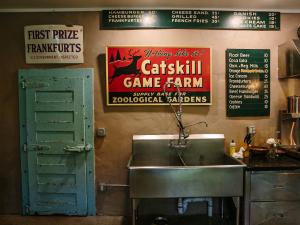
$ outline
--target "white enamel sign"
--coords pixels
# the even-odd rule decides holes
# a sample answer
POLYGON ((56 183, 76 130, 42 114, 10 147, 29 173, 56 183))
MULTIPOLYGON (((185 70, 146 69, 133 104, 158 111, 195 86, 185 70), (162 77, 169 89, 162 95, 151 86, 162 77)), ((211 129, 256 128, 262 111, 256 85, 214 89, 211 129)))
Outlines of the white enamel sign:
POLYGON ((25 43, 25 47, 26 63, 31 64, 39 64, 62 63, 84 63, 83 52, 83 26, 73 25, 74 26, 58 25, 31 25, 24 27, 25 43))

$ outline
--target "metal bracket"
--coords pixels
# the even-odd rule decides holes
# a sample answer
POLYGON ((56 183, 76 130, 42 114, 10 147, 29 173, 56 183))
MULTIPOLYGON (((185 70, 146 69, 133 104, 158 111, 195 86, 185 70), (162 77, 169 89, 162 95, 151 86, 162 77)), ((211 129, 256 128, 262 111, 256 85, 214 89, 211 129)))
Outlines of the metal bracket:
POLYGON ((22 81, 21 84, 21 88, 25 89, 26 88, 38 88, 49 87, 49 83, 45 82, 36 82, 22 81))
POLYGON ((100 191, 103 192, 107 190, 109 188, 129 188, 129 185, 127 184, 113 184, 103 183, 99 183, 100 191))
POLYGON ((65 152, 66 151, 73 152, 80 152, 89 151, 93 149, 93 146, 90 144, 85 144, 87 145, 72 146, 68 146, 64 147, 65 152))
POLYGON ((46 145, 33 144, 29 146, 29 150, 41 151, 46 150, 50 150, 50 146, 46 145))

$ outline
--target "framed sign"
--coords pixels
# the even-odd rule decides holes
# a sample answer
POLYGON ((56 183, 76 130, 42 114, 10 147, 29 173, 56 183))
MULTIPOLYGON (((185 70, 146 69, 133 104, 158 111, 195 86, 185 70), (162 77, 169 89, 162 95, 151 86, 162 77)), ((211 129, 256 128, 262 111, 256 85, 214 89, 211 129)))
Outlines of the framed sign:
POLYGON ((188 47, 173 47, 121 46, 109 46, 106 50, 106 65, 107 105, 158 105, 167 104, 167 99, 174 104, 178 104, 178 97, 174 85, 166 86, 166 93, 162 90, 166 82, 174 82, 180 89, 183 104, 188 105, 211 105, 211 52, 210 48, 188 47))
POLYGON ((226 70, 227 92, 227 116, 231 117, 254 116, 270 116, 270 49, 228 49, 226 52, 226 70))
POLYGON ((71 26, 61 25, 31 25, 24 27, 25 47, 26 63, 31 64, 39 64, 62 63, 84 63, 83 52, 83 27, 75 25, 71 26))
POLYGON ((147 10, 102 10, 101 28, 108 29, 145 29, 149 28, 164 29, 224 29, 247 30, 280 30, 280 12, 248 11, 231 11, 209 10, 188 10, 190 9, 180 10, 176 9, 172 10, 154 10, 149 9, 147 10))

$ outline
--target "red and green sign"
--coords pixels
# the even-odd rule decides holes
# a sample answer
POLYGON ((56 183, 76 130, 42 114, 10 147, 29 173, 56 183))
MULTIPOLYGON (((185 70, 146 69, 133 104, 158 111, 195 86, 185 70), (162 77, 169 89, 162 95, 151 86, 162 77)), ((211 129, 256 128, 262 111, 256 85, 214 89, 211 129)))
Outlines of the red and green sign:
POLYGON ((211 53, 210 48, 176 47, 148 47, 144 46, 140 47, 130 46, 123 47, 117 46, 107 47, 106 57, 107 77, 106 75, 107 91, 107 105, 159 105, 166 104, 167 100, 175 104, 179 101, 174 85, 166 86, 166 94, 163 90, 164 84, 167 82, 175 83, 180 89, 182 102, 187 105, 211 105, 211 53))

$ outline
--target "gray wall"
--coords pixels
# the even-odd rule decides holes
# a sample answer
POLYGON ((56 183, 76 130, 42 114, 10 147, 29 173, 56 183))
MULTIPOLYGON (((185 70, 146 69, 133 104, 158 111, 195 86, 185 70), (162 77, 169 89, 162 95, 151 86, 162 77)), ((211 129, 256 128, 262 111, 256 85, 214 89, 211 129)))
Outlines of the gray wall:
MULTIPOLYGON (((104 60, 105 46, 110 45, 190 46, 208 46, 212 48, 212 60, 213 104, 209 106, 184 106, 184 119, 187 123, 205 119, 210 127, 196 126, 191 129, 191 133, 225 133, 226 143, 233 139, 238 143, 242 142, 248 124, 257 126, 256 144, 263 144, 268 137, 275 135, 278 110, 286 108, 286 95, 298 92, 299 81, 278 81, 277 76, 277 46, 289 39, 296 38, 296 32, 300 19, 300 14, 282 14, 281 31, 183 30, 99 30, 99 12, 73 13, 0 13, 0 19, 1 34, 0 39, 0 91, 0 141, 1 145, 0 170, 0 214, 13 214, 20 213, 21 198, 20 179, 20 164, 19 149, 17 73, 19 68, 91 67, 95 69, 94 82, 95 127, 105 127, 108 135, 103 139, 95 137, 95 143, 96 183, 102 182, 113 183, 127 183, 127 172, 126 165, 131 149, 131 138, 133 134, 168 134, 177 132, 174 118, 168 106, 120 107, 105 107, 105 64, 104 60), (225 90, 225 52, 226 48, 264 48, 271 50, 271 117, 251 117, 235 119, 226 117, 225 90), (85 63, 80 65, 25 65, 23 30, 25 25, 33 25, 35 24, 76 24, 84 26, 84 49, 85 63)), ((97 200, 97 214, 116 215, 123 215, 128 209, 127 190, 122 188, 110 190, 104 193, 98 191, 97 200)))

